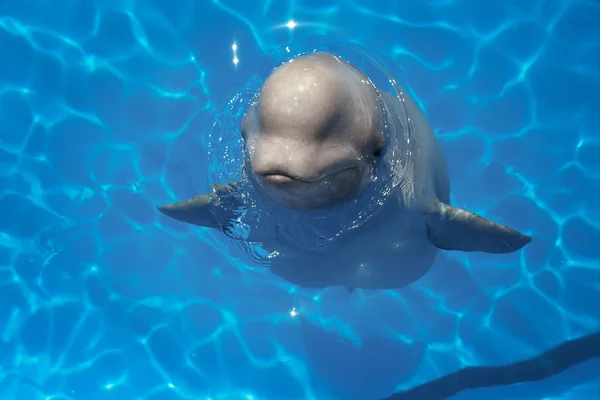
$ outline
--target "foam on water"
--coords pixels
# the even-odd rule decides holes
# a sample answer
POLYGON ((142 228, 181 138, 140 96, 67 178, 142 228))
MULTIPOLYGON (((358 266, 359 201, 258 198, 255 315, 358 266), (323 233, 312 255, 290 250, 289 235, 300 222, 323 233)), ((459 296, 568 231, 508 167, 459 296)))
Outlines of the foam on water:
MULTIPOLYGON (((58 2, 26 0, 0 2, 0 360, 0 397, 8 399, 374 399, 433 379, 467 365, 496 365, 530 357, 565 340, 598 330, 600 323, 599 293, 600 189, 600 89, 600 7, 592 0, 508 1, 483 3, 473 0, 415 2, 325 1, 237 2, 229 0, 74 1, 58 2), (153 206, 207 191, 208 141, 214 117, 253 75, 263 79, 281 58, 269 56, 277 51, 303 52, 344 36, 369 49, 394 76, 411 88, 439 135, 449 162, 454 203, 534 235, 534 240, 524 251, 508 256, 445 254, 423 280, 401 291, 348 293, 342 288, 317 291, 300 290, 251 265, 234 243, 211 231, 186 226, 160 216, 153 206)), ((599 393, 598 362, 591 361, 542 384, 463 393, 457 399, 553 398, 595 399, 599 393)))

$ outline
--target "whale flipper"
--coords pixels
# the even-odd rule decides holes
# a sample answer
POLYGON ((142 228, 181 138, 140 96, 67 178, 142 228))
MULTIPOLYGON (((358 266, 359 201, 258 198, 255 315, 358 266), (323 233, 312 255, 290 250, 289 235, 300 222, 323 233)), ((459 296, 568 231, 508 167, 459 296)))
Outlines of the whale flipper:
POLYGON ((531 237, 523 234, 507 226, 493 222, 473 213, 457 207, 450 206, 440 202, 435 211, 430 214, 427 223, 428 238, 437 248, 445 250, 456 250, 468 252, 477 251, 489 253, 510 253, 518 250, 531 242, 531 237))
POLYGON ((224 227, 229 226, 231 222, 235 217, 239 204, 233 193, 235 187, 233 183, 227 185, 213 184, 213 192, 209 194, 201 194, 180 202, 161 205, 157 207, 160 212, 170 217, 179 221, 198 226, 213 228, 224 227))

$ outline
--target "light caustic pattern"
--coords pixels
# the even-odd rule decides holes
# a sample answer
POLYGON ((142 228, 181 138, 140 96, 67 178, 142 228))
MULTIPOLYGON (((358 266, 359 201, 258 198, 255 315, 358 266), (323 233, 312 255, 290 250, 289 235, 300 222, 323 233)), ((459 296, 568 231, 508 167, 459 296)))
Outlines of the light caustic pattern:
MULTIPOLYGON (((600 98, 600 8, 595 1, 479 1, 381 2, 267 1, 260 4, 228 1, 24 1, 0 1, 0 360, 0 397, 8 399, 374 399, 470 365, 496 365, 532 356, 564 340, 597 330, 600 325, 600 202, 600 98), (429 275, 414 286, 399 291, 349 293, 340 288, 318 291, 297 290, 264 271, 248 266, 237 247, 215 233, 178 224, 157 215, 154 205, 206 191, 206 143, 213 116, 254 73, 264 78, 273 65, 265 56, 287 43, 296 52, 309 50, 317 35, 348 36, 376 52, 412 88, 440 136, 449 161, 455 203, 532 234, 535 240, 522 252, 507 256, 444 254, 429 275)), ((577 381, 569 387, 549 383, 540 388, 549 397, 588 399, 599 384, 577 381)), ((491 391, 485 398, 508 398, 505 393, 491 391)))

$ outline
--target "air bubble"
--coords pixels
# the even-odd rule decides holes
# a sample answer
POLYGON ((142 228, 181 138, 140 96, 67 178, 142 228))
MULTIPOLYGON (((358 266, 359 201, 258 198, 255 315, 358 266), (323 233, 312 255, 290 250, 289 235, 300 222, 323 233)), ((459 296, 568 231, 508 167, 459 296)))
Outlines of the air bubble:
POLYGON ((327 245, 329 241, 326 237, 322 236, 319 236, 317 240, 317 245, 321 247, 323 247, 327 245))

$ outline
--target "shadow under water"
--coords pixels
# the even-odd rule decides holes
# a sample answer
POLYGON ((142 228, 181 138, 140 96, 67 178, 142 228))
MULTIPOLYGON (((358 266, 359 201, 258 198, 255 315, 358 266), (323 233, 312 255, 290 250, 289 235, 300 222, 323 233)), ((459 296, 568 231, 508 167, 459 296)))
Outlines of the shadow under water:
POLYGON ((554 376, 576 365, 600 356, 600 331, 583 337, 564 342, 535 357, 502 366, 480 366, 464 368, 439 378, 414 387, 405 391, 399 392, 380 400, 438 400, 447 399, 466 390, 508 385, 537 381, 554 376))

